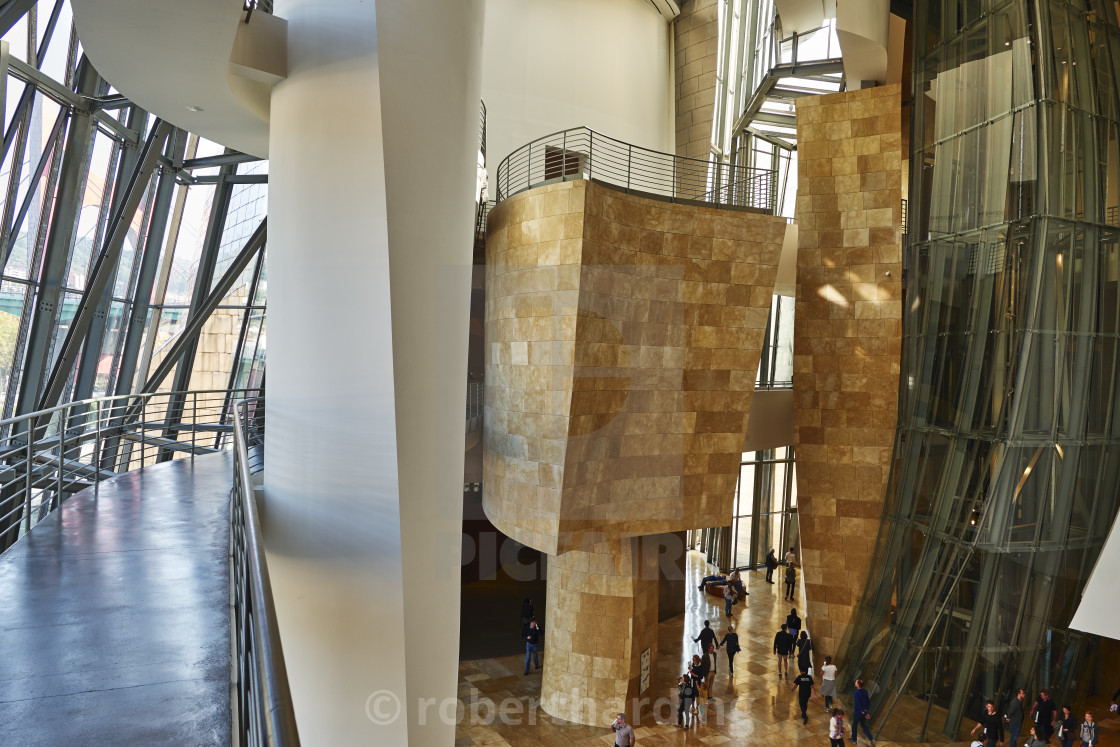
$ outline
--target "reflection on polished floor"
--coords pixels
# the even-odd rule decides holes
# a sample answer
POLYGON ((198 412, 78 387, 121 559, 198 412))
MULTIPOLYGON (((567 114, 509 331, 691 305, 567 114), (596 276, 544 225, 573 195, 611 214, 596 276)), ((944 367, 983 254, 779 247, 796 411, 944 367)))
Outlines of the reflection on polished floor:
MULTIPOLYGON (((772 746, 828 743, 826 717, 821 699, 810 701, 808 725, 802 725, 797 700, 786 680, 778 680, 770 642, 792 605, 803 611, 805 594, 799 589, 796 603, 782 601, 782 586, 765 584, 763 572, 744 574, 750 594, 747 607, 736 605, 732 618, 740 637, 742 651, 736 658, 735 679, 728 678, 726 656, 720 651, 713 700, 709 707, 708 723, 686 730, 675 727, 675 683, 697 645, 691 641, 708 618, 722 639, 727 623, 720 600, 696 590, 707 567, 700 552, 689 552, 686 612, 659 625, 660 656, 648 695, 654 707, 635 729, 639 746, 692 744, 772 746)), ((612 745, 614 736, 604 721, 604 729, 575 725, 552 718, 539 709, 540 675, 537 671, 523 677, 523 655, 460 663, 459 698, 462 704, 455 747, 478 745, 612 745)), ((917 735, 924 715, 924 703, 899 701, 888 727, 876 744, 882 747, 918 747, 917 735)), ((1103 725, 1101 747, 1120 747, 1120 718, 1099 719, 1107 713, 1107 700, 1101 699, 1088 703, 1103 725)), ((950 741, 933 728, 925 744, 968 744, 968 740, 950 741)), ((851 692, 842 695, 841 705, 851 714, 851 692)), ((943 714, 934 713, 930 724, 939 724, 943 714)), ((806 620, 808 632, 812 635, 812 620, 806 620)))
POLYGON ((177 745, 228 744, 230 732, 229 503, 232 469, 230 452, 152 465, 111 479, 73 496, 0 557, 0 720, 4 745, 177 745))

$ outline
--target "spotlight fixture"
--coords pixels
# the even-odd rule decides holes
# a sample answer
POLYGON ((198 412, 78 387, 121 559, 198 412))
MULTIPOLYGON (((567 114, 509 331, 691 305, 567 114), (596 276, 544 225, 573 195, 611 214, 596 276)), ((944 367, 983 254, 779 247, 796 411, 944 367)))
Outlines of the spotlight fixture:
POLYGON ((981 516, 980 508, 974 508, 971 513, 970 526, 976 526, 981 516))

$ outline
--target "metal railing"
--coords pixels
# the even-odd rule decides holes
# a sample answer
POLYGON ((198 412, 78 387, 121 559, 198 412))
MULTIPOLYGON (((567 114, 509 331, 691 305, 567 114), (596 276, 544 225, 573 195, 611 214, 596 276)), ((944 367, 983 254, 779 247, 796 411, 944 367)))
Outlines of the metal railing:
POLYGON ((246 14, 244 19, 244 23, 249 23, 253 12, 256 10, 270 15, 274 13, 274 0, 243 0, 243 10, 246 14))
POLYGON ((234 731, 240 745, 299 745, 299 740, 268 573, 252 477, 263 469, 265 408, 263 396, 236 402, 234 425, 234 481, 230 503, 230 573, 233 635, 232 640, 236 694, 233 704, 234 731))
POLYGON ((233 430, 228 402, 232 399, 260 393, 258 389, 196 390, 102 397, 66 403, 55 407, 0 421, 0 551, 9 547, 73 494, 99 485, 100 481, 149 464, 231 448, 233 430))
POLYGON ((487 150, 487 109, 484 101, 480 101, 480 151, 483 157, 485 158, 487 150))
POLYGON ((468 382, 467 387, 466 422, 465 432, 469 434, 481 429, 482 425, 484 398, 484 382, 468 382))
POLYGON ((773 171, 683 157, 647 149, 617 140, 585 127, 561 131, 535 140, 513 152, 502 161, 497 170, 498 202, 516 193, 544 184, 579 179, 592 180, 623 189, 628 192, 670 201, 725 207, 751 208, 773 213, 776 200, 776 179, 773 171))

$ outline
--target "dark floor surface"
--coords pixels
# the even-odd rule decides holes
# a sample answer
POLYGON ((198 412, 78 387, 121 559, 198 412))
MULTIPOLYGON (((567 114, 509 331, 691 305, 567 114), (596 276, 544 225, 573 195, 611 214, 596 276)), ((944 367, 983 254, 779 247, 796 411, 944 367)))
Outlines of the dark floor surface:
POLYGON ((101 483, 96 495, 92 490, 77 494, 0 557, 0 741, 4 745, 209 745, 230 743, 230 655, 228 551, 228 498, 233 460, 228 452, 156 465, 101 483))
POLYGON ((461 592, 460 661, 499 657, 525 653, 525 644, 520 635, 520 612, 523 598, 532 598, 537 619, 546 625, 545 612, 546 584, 543 579, 515 580, 500 568, 495 576, 464 585, 461 592))

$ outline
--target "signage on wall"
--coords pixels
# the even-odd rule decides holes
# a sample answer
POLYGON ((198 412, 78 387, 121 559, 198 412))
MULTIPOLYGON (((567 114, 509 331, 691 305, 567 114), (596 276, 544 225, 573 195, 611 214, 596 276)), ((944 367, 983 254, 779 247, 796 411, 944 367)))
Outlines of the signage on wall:
POLYGON ((639 694, 643 693, 649 688, 650 682, 651 658, 651 648, 647 648, 641 653, 640 674, 640 681, 639 694))

